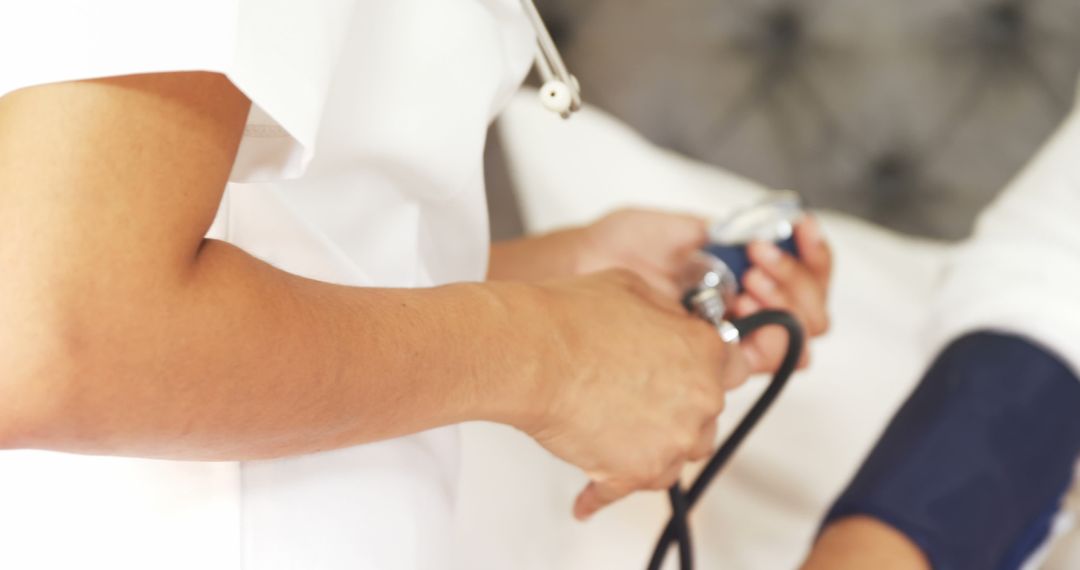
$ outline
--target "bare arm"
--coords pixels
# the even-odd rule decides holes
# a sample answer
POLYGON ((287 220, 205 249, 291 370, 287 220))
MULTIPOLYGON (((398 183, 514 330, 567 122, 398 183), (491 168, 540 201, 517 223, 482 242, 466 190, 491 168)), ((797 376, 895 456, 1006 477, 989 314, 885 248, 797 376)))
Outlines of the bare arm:
POLYGON ((276 269, 227 244, 205 239, 235 157, 250 102, 221 75, 178 73, 57 84, 24 90, 0 98, 0 441, 0 446, 150 457, 239 460, 311 452, 387 438, 464 420, 493 420, 522 429, 556 455, 585 470, 594 480, 577 502, 576 513, 583 517, 635 490, 669 486, 686 460, 703 458, 712 450, 712 430, 727 391, 748 374, 739 351, 729 351, 712 329, 626 271, 610 271, 567 280, 529 284, 491 283, 408 290, 341 287, 299 278, 276 269))
POLYGON ((861 570, 869 568, 884 570, 929 570, 929 563, 918 547, 905 536, 891 527, 871 517, 856 516, 838 520, 826 527, 803 567, 803 570, 861 570))
POLYGON ((207 459, 275 456, 380 439, 471 418, 513 413, 491 379, 511 375, 500 363, 470 353, 480 347, 499 347, 509 359, 530 360, 517 347, 504 301, 489 288, 461 286, 416 292, 337 287, 284 274, 225 243, 202 239, 223 193, 250 104, 223 76, 209 74, 169 74, 61 84, 30 89, 0 98, 0 309, 0 422, 6 422, 10 445, 59 448, 74 451, 207 459), (478 359, 490 363, 485 370, 473 369, 478 359))

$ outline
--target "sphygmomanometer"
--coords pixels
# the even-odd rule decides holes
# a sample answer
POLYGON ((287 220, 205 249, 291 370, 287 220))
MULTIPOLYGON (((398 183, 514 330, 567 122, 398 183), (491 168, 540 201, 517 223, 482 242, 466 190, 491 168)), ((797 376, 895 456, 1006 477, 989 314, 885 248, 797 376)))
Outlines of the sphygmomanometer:
POLYGON ((1071 486, 1080 450, 1080 379, 1053 354, 1025 338, 982 330, 963 336, 944 349, 894 418, 854 478, 830 510, 825 524, 853 515, 873 517, 897 529, 919 547, 935 570, 1013 570, 1021 568, 1048 538, 1067 489, 1071 486))
POLYGON ((677 545, 682 570, 693 568, 692 540, 688 522, 688 512, 698 502, 708 486, 775 400, 797 367, 804 341, 803 330, 791 314, 781 311, 767 310, 739 319, 728 319, 735 296, 741 291, 742 277, 751 265, 746 248, 752 241, 770 241, 792 254, 798 256, 794 233, 794 227, 802 213, 798 195, 788 192, 780 192, 747 208, 740 209, 710 227, 710 243, 695 255, 687 267, 681 283, 685 292, 683 303, 689 311, 714 325, 724 342, 734 343, 764 327, 775 326, 785 329, 788 335, 788 349, 770 384, 707 463, 688 490, 677 483, 668 490, 672 514, 657 543, 648 565, 649 570, 658 570, 672 545, 677 545))

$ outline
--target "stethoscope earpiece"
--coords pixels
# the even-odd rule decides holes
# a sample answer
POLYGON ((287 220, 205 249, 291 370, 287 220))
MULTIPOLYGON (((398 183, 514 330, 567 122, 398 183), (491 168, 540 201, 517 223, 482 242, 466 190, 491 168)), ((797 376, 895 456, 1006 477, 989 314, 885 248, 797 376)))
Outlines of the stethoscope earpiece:
POLYGON ((566 118, 573 112, 580 108, 580 100, 575 97, 576 89, 557 79, 553 79, 544 83, 538 92, 541 102, 545 108, 566 118))
POLYGON ((524 10, 529 18, 537 38, 536 68, 543 82, 539 95, 541 102, 545 108, 558 114, 565 119, 581 108, 582 103, 579 84, 576 78, 570 74, 553 40, 532 0, 521 0, 524 10))
POLYGON ((560 114, 564 114, 570 111, 572 100, 569 87, 563 82, 556 80, 552 80, 543 84, 538 93, 543 106, 549 110, 560 114))

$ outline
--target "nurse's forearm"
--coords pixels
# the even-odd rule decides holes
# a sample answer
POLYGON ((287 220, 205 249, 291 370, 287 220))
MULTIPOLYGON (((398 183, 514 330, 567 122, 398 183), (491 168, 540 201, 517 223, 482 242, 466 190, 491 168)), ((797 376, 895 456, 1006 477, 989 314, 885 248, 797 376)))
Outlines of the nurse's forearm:
POLYGON ((528 329, 515 325, 523 315, 533 322, 543 316, 529 311, 531 288, 515 285, 464 285, 413 291, 346 288, 303 279, 279 271, 222 242, 207 241, 185 280, 146 286, 134 280, 101 277, 68 289, 47 286, 39 292, 64 314, 43 314, 46 299, 32 299, 22 307, 5 306, 7 347, 18 350, 5 363, 25 368, 4 380, 23 386, 18 394, 9 383, 6 400, 0 400, 0 416, 24 419, 6 445, 91 453, 194 459, 246 459, 316 451, 382 439, 472 419, 525 421, 528 411, 513 406, 530 398, 521 392, 531 371, 513 368, 512 363, 531 362, 543 339, 529 337, 528 329), (63 331, 49 328, 43 321, 63 322, 63 331), (40 354, 35 360, 24 358, 31 349, 40 354))
POLYGON ((713 329, 625 269, 534 285, 496 282, 410 291, 347 288, 306 280, 278 270, 227 244, 203 239, 219 207, 251 104, 223 75, 176 73, 46 85, 0 96, 0 436, 0 447, 34 447, 68 451, 169 458, 238 460, 311 452, 381 439, 468 419, 486 419, 515 426, 593 478, 574 508, 580 518, 638 489, 669 487, 685 460, 703 458, 712 451, 715 419, 724 404, 724 392, 746 379, 745 361, 720 340, 713 329))
MULTIPOLYGON (((506 379, 528 377, 529 370, 508 370, 506 362, 533 363, 525 328, 514 327, 503 296, 526 295, 511 285, 459 286, 427 291, 380 291, 337 287, 293 277, 225 244, 202 239, 219 205, 243 131, 250 102, 225 78, 216 74, 176 73, 46 85, 0 96, 0 447, 28 446, 71 451, 204 459, 262 457, 324 449, 406 433, 467 418, 499 415, 505 389, 527 385, 506 379)), ((517 298, 514 318, 533 304, 517 298)), ((547 317, 540 313, 525 315, 536 323, 547 317)), ((506 420, 522 420, 513 410, 506 420)))

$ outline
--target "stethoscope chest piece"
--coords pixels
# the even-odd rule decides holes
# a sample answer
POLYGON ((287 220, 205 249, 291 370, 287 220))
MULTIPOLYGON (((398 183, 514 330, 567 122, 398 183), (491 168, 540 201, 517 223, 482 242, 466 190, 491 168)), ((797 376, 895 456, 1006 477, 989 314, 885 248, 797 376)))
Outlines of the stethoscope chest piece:
POLYGON ((738 334, 722 330, 727 322, 725 318, 742 286, 742 278, 751 265, 746 245, 755 240, 771 241, 794 256, 798 255, 794 237, 794 227, 802 213, 801 204, 797 194, 784 191, 734 213, 712 224, 709 231, 710 242, 705 248, 692 254, 679 278, 678 284, 684 293, 682 301, 687 310, 716 326, 727 343, 738 339, 738 334))
POLYGON ((687 310, 714 325, 720 327, 738 292, 738 278, 728 265, 718 257, 705 251, 698 251, 692 255, 679 280, 680 287, 685 292, 682 301, 687 310))
POLYGON ((737 290, 741 291, 743 277, 752 265, 747 249, 750 242, 765 241, 774 243, 782 250, 794 256, 799 256, 794 234, 795 226, 803 215, 801 201, 795 192, 781 191, 748 207, 737 210, 730 215, 713 223, 709 230, 709 243, 703 248, 704 253, 712 256, 724 264, 734 275, 737 290))

